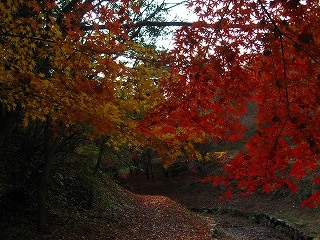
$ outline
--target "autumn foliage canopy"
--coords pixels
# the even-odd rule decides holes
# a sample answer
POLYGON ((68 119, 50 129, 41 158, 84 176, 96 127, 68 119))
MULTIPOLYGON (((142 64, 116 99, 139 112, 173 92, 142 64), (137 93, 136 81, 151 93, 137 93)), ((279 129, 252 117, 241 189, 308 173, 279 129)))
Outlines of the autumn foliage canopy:
MULTIPOLYGON (((34 120, 45 121, 49 117, 57 138, 61 133, 61 128, 87 125, 88 136, 93 137, 93 133, 114 135, 114 142, 123 141, 134 146, 145 145, 154 149, 162 156, 166 165, 183 154, 202 159, 192 143, 205 142, 209 135, 219 141, 223 139, 233 142, 242 139, 246 130, 241 117, 248 112, 247 103, 254 103, 256 107, 256 134, 246 141, 246 150, 236 156, 225 168, 225 175, 206 178, 214 185, 223 184, 228 187, 227 195, 232 195, 234 188, 240 188, 244 195, 260 189, 267 192, 284 187, 297 192, 297 182, 320 169, 320 8, 317 0, 278 0, 273 1, 257 0, 186 1, 188 6, 200 19, 194 23, 184 22, 176 23, 179 27, 174 34, 174 45, 170 51, 159 51, 137 42, 133 39, 143 27, 153 25, 162 27, 151 21, 138 21, 132 17, 140 14, 140 1, 92 1, 35 1, 14 0, 0 2, 0 73, 0 103, 7 112, 22 110, 24 126, 34 120)), ((320 205, 320 191, 316 191, 303 204, 310 206, 320 205)), ((320 176, 314 173, 312 185, 320 185, 320 176)))

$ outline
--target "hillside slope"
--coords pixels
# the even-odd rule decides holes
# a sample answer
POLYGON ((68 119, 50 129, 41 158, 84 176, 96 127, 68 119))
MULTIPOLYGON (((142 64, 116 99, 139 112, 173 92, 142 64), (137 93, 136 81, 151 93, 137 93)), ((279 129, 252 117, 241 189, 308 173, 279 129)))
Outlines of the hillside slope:
POLYGON ((170 240, 179 239, 196 239, 209 240, 211 235, 211 221, 205 217, 189 211, 184 207, 166 197, 158 196, 137 195, 129 192, 121 187, 109 180, 104 182, 105 189, 104 198, 94 209, 89 210, 72 206, 59 206, 59 204, 50 204, 49 217, 51 228, 51 235, 38 235, 36 229, 36 218, 35 209, 2 200, 0 203, 2 214, 0 214, 0 239, 13 240, 27 240, 31 239, 40 240, 59 240, 63 239, 67 240, 86 239, 90 240, 115 239, 119 240, 134 239, 166 239, 170 240))

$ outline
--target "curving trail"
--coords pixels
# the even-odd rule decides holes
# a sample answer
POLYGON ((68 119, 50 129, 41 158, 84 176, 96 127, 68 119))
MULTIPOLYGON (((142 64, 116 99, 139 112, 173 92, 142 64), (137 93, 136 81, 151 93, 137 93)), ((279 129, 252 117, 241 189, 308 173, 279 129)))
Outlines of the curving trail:
POLYGON ((222 228, 221 230, 229 239, 236 240, 283 240, 290 239, 289 237, 285 236, 282 235, 277 232, 269 227, 259 226, 240 226, 238 227, 222 228))
MULTIPOLYGON (((214 209, 226 208, 239 209, 244 212, 252 212, 267 213, 273 216, 277 216, 282 219, 285 214, 290 218, 289 223, 293 223, 299 230, 312 236, 320 236, 319 228, 320 220, 320 209, 301 209, 296 198, 278 196, 272 197, 258 194, 250 198, 237 198, 223 201, 219 201, 220 191, 209 186, 201 185, 195 183, 195 178, 189 175, 185 176, 181 174, 173 178, 171 186, 168 180, 160 169, 155 167, 154 169, 155 183, 150 179, 146 181, 146 176, 142 173, 137 176, 132 176, 121 185, 138 194, 157 195, 167 196, 176 202, 190 209, 214 209)), ((294 239, 289 234, 281 232, 274 228, 269 226, 265 226, 265 222, 258 224, 251 217, 232 212, 233 213, 225 213, 217 211, 204 215, 210 218, 216 230, 212 239, 239 240, 285 240, 294 239)), ((320 238, 309 237, 305 239, 314 239, 319 240, 320 238)))
POLYGON ((215 236, 214 234, 214 239, 239 240, 290 240, 291 238, 285 234, 280 232, 275 229, 271 227, 255 224, 252 220, 242 216, 231 216, 228 214, 215 213, 217 214, 212 214, 212 217, 216 223, 217 230, 215 236))

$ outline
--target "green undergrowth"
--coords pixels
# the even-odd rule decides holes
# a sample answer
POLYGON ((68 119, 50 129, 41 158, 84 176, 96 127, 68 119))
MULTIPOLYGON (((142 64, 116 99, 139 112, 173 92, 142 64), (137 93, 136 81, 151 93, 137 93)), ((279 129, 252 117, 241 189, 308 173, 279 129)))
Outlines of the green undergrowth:
MULTIPOLYGON (((36 185, 30 183, 30 186, 26 187, 23 196, 10 194, 11 188, 5 191, 2 191, 0 197, 0 239, 11 240, 48 239, 83 239, 78 236, 84 236, 83 229, 87 227, 88 232, 97 233, 104 224, 116 224, 117 219, 113 216, 122 216, 126 211, 134 206, 134 195, 122 188, 112 180, 111 176, 100 171, 94 177, 93 172, 97 157, 97 151, 93 149, 85 154, 76 153, 63 157, 56 158, 52 171, 48 187, 47 204, 49 228, 52 234, 49 236, 42 236, 37 231, 37 220, 36 185), (94 199, 91 209, 89 203, 91 190, 93 187, 94 199)), ((105 239, 102 235, 100 239, 105 239)), ((96 239, 88 237, 87 239, 96 239)))
POLYGON ((121 187, 115 182, 111 179, 109 178, 105 178, 101 183, 98 190, 98 200, 103 206, 122 211, 129 208, 134 206, 133 202, 135 199, 134 195, 121 187))
MULTIPOLYGON (((97 148, 93 145, 85 145, 77 149, 73 154, 69 155, 67 159, 63 159, 57 160, 53 172, 50 184, 49 193, 49 204, 56 207, 58 206, 65 208, 72 206, 85 209, 97 205, 116 209, 120 209, 123 207, 129 207, 131 199, 129 199, 130 194, 123 189, 112 180, 113 176, 108 172, 99 170, 96 174, 94 174, 99 152, 97 148), (93 206, 89 204, 92 192, 94 195, 93 206)), ((101 164, 106 164, 109 160, 106 158, 110 155, 105 156, 101 164)))

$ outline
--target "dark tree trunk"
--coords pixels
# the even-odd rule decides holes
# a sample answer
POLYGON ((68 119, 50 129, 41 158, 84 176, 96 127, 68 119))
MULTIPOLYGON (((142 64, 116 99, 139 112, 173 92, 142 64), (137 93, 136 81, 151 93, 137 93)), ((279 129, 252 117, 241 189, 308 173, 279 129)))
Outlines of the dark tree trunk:
POLYGON ((149 179, 149 165, 147 165, 145 169, 146 169, 146 179, 149 179))
POLYGON ((0 104, 0 112, 1 110, 0 117, 0 148, 4 146, 5 143, 11 132, 11 131, 18 119, 20 111, 20 109, 18 106, 16 110, 12 111, 7 111, 4 105, 0 104))
MULTIPOLYGON (((102 160, 103 155, 105 151, 105 143, 106 139, 102 139, 99 148, 99 152, 97 161, 92 175, 93 176, 93 180, 96 176, 100 168, 102 160)), ((89 208, 93 208, 94 204, 94 182, 92 181, 90 188, 89 203, 89 208)))
POLYGON ((49 230, 47 218, 47 207, 46 209, 47 201, 47 188, 50 175, 54 160, 54 154, 57 148, 58 144, 58 140, 53 140, 52 133, 50 127, 50 117, 47 117, 47 122, 45 128, 45 149, 44 163, 42 171, 39 180, 37 184, 37 202, 38 206, 37 211, 38 231, 45 234, 49 234, 49 230))
POLYGON ((37 188, 37 201, 38 205, 37 220, 38 231, 45 234, 49 233, 48 223, 47 221, 46 197, 47 183, 44 181, 46 180, 41 180, 38 185, 37 188))
POLYGON ((172 168, 170 165, 169 168, 167 170, 167 174, 169 182, 169 188, 172 189, 173 182, 172 177, 172 168))
POLYGON ((205 165, 203 163, 199 162, 198 163, 199 177, 202 178, 206 177, 207 175, 207 169, 205 165))
POLYGON ((147 173, 147 179, 149 179, 149 170, 150 168, 150 172, 153 184, 155 183, 153 168, 152 164, 151 157, 148 158, 147 169, 146 167, 147 173))
POLYGON ((139 168, 140 162, 138 156, 134 161, 135 171, 135 175, 136 185, 138 186, 140 185, 139 178, 139 173, 140 169, 139 168))
POLYGON ((155 184, 155 180, 154 175, 153 168, 151 160, 150 161, 150 168, 152 179, 153 184, 155 184))

